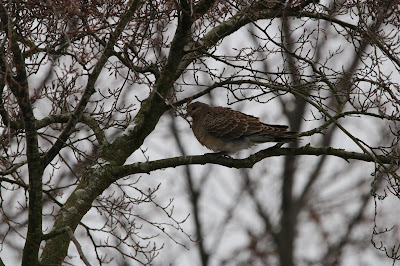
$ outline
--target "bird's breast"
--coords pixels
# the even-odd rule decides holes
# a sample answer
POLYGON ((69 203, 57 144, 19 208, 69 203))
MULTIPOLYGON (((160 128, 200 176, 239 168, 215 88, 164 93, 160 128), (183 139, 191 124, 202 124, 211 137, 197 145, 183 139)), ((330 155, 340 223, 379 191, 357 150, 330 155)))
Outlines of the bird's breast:
POLYGON ((214 136, 209 133, 204 126, 200 125, 202 124, 193 123, 192 129, 194 134, 197 139, 202 145, 215 152, 225 152, 229 154, 233 154, 240 150, 248 148, 255 145, 249 141, 248 138, 242 138, 234 140, 228 141, 222 139, 214 136))

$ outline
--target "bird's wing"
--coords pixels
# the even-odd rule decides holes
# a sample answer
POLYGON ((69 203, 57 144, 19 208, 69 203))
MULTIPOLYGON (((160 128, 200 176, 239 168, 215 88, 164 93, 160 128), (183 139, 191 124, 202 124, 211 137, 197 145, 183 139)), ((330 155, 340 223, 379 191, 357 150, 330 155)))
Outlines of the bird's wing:
POLYGON ((269 135, 275 136, 280 135, 288 130, 288 126, 284 125, 271 125, 262 123, 263 128, 260 134, 269 135))
POLYGON ((240 137, 250 135, 263 131, 265 125, 260 122, 259 118, 244 114, 240 112, 232 110, 229 108, 219 107, 215 107, 205 114, 205 127, 209 134, 216 137, 229 141, 240 138, 240 137))

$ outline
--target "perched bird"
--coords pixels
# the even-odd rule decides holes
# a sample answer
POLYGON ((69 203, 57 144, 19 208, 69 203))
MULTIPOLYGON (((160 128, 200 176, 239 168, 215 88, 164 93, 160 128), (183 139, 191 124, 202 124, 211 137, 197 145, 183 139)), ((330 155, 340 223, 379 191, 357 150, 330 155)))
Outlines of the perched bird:
POLYGON ((262 123, 259 118, 236 111, 229 108, 221 107, 213 107, 207 104, 200 102, 195 102, 187 105, 187 115, 192 116, 192 129, 194 134, 200 143, 209 149, 227 155, 233 154, 243 149, 246 149, 257 144, 267 142, 295 142, 298 138, 298 132, 287 131, 289 126, 281 125, 270 125, 262 123))

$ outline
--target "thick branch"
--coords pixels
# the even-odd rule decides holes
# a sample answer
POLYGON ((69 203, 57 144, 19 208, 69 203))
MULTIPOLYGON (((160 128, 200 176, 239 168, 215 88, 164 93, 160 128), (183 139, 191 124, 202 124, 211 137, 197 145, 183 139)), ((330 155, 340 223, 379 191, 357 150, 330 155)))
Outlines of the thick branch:
MULTIPOLYGON (((344 149, 337 149, 330 147, 324 147, 318 148, 308 145, 298 148, 284 148, 274 147, 260 151, 244 159, 234 159, 228 158, 214 154, 207 154, 203 155, 178 157, 146 162, 140 162, 115 168, 115 176, 118 178, 132 174, 143 173, 149 173, 156 170, 174 167, 191 164, 197 164, 204 165, 210 163, 237 169, 244 168, 252 168, 257 163, 266 158, 287 155, 314 155, 312 156, 329 155, 338 157, 347 161, 352 160, 371 162, 375 162, 374 158, 367 154, 362 153, 345 151, 344 149)), ((395 162, 399 159, 391 156, 381 156, 377 155, 376 157, 384 164, 391 164, 395 162)))
POLYGON ((9 52, 11 57, 13 68, 8 65, 6 61, 1 62, 6 71, 4 75, 6 83, 16 98, 23 117, 25 127, 26 147, 26 155, 28 163, 29 181, 29 205, 28 228, 25 245, 22 258, 22 265, 38 265, 38 256, 42 233, 42 176, 44 169, 40 156, 38 145, 37 130, 36 132, 35 121, 36 121, 30 101, 27 75, 25 62, 18 42, 18 37, 11 17, 9 17, 3 5, 0 5, 0 12, 1 20, 8 25, 6 33, 9 43, 9 52))

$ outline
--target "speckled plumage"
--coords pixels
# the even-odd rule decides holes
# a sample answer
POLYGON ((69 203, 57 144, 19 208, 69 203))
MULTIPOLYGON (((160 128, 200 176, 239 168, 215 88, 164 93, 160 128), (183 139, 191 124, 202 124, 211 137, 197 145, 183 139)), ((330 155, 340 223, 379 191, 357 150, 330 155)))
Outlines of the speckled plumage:
POLYGON ((192 117, 192 129, 194 134, 200 143, 213 151, 228 154, 232 154, 240 150, 245 149, 260 143, 269 142, 292 142, 298 139, 298 132, 287 131, 289 126, 279 125, 270 125, 262 123, 259 118, 236 111, 229 108, 221 107, 213 107, 201 102, 196 102, 188 105, 187 110, 187 114, 192 117))

